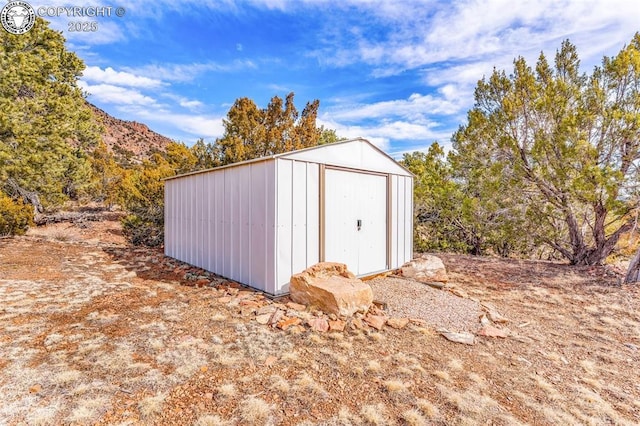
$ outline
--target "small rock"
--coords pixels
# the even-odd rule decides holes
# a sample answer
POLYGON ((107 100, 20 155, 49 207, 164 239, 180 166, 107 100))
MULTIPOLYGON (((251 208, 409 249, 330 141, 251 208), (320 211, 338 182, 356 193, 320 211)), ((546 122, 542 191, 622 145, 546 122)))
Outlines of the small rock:
POLYGON ((270 355, 265 360, 264 365, 268 367, 274 364, 278 360, 277 357, 270 355))
POLYGON ((355 330, 358 329, 362 329, 364 328, 364 324, 361 318, 353 318, 350 323, 350 325, 351 329, 355 330))
POLYGON ((371 316, 372 315, 384 316, 384 311, 377 306, 373 305, 369 310, 368 312, 371 316))
POLYGON ((485 314, 482 314, 480 317, 480 322, 482 326, 487 326, 492 324, 485 314))
POLYGON ((325 318, 319 317, 321 318, 314 318, 308 321, 308 325, 312 328, 312 330, 320 332, 327 332, 329 329, 329 324, 325 318))
POLYGON ((510 321, 500 314, 497 309, 492 303, 486 302, 480 302, 483 309, 487 314, 490 320, 495 323, 506 323, 510 321))
POLYGON ((231 302, 231 300, 234 298, 227 296, 223 296, 225 297, 221 297, 217 298, 217 301, 220 303, 225 304, 231 302))
POLYGON ((256 317, 256 322, 258 322, 260 324, 264 325, 268 324, 272 316, 272 313, 264 313, 266 314, 261 314, 257 316, 256 317))
POLYGON ((425 282, 423 283, 433 288, 437 289, 441 289, 444 287, 444 283, 440 282, 425 282))
POLYGON ((240 306, 253 307, 257 308, 260 307, 260 303, 252 300, 248 300, 244 299, 239 302, 240 306))
POLYGON ((210 284, 210 281, 207 279, 198 279, 196 282, 196 286, 198 287, 202 287, 206 286, 210 284))
POLYGON ((402 329, 407 326, 409 322, 409 318, 389 318, 386 323, 391 327, 395 329, 402 329))
POLYGON ((346 323, 344 321, 337 319, 333 320, 329 320, 328 323, 330 332, 331 331, 344 331, 346 323))
POLYGON ((493 311, 489 310, 488 315, 489 319, 495 323, 505 323, 509 322, 509 320, 503 316, 497 311, 493 311))
POLYGON ((285 330, 291 326, 300 324, 301 322, 300 318, 295 317, 293 318, 286 318, 286 317, 277 323, 277 327, 283 330, 285 330))
POLYGON ((205 400, 209 400, 213 399, 213 393, 209 392, 205 393, 204 396, 205 400))
POLYGON ((413 260, 403 265, 401 269, 402 276, 423 282, 448 282, 448 276, 444 264, 440 258, 432 255, 423 255, 422 257, 413 260))
POLYGON ((453 294, 459 297, 464 298, 469 298, 468 294, 463 290, 456 287, 451 287, 447 289, 453 294))
POLYGON ((206 373, 208 370, 208 366, 204 365, 206 366, 201 366, 200 370, 202 373, 206 373))
POLYGON ((267 324, 273 326, 279 322, 280 320, 284 318, 284 311, 277 309, 271 316, 267 324))
POLYGON ((286 305, 288 308, 297 311, 305 311, 306 309, 306 305, 301 304, 293 302, 288 302, 286 305))
POLYGON ((382 329, 387 320, 388 319, 384 316, 380 315, 366 315, 364 319, 365 322, 370 326, 375 329, 380 330, 382 329))
POLYGON ((39 384, 35 384, 29 388, 29 392, 33 394, 41 392, 42 388, 43 387, 39 384))
POLYGON ((290 334, 299 334, 305 331, 305 328, 301 325, 296 325, 292 326, 286 331, 290 334))
POLYGON ((456 343, 460 343, 470 345, 475 345, 475 337, 472 333, 466 332, 453 332, 446 330, 441 329, 437 332, 442 335, 448 340, 456 343))
POLYGON ((276 310, 277 308, 273 305, 266 305, 259 308, 256 313, 258 315, 269 314, 273 314, 276 310))
POLYGON ((423 326, 427 325, 427 322, 424 320, 417 318, 409 318, 410 322, 411 322, 417 325, 423 326))
POLYGON ((258 308, 250 306, 246 306, 241 308, 240 313, 243 316, 248 316, 256 313, 257 309, 258 308))
POLYGON ((500 329, 494 326, 490 325, 484 325, 477 333, 478 335, 488 337, 500 338, 504 338, 508 337, 508 331, 503 329, 500 329))

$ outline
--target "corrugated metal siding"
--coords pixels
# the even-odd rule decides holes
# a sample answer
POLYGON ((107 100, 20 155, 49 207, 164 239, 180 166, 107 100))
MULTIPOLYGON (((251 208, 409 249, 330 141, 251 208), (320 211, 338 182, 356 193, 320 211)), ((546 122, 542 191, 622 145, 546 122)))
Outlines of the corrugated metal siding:
POLYGON ((412 177, 392 175, 391 193, 391 212, 392 216, 391 221, 392 230, 391 235, 391 263, 390 268, 394 269, 401 266, 412 258, 413 232, 413 182, 412 177))
POLYGON ((202 174, 197 174, 165 182, 165 251, 167 255, 268 292, 274 292, 275 288, 273 250, 275 246, 273 222, 275 215, 274 193, 275 161, 250 164, 243 168, 229 168, 202 174))
POLYGON ((300 272, 319 261, 319 164, 282 159, 276 159, 276 186, 277 199, 276 238, 276 283, 275 294, 283 294, 289 291, 289 280, 292 274, 300 272))

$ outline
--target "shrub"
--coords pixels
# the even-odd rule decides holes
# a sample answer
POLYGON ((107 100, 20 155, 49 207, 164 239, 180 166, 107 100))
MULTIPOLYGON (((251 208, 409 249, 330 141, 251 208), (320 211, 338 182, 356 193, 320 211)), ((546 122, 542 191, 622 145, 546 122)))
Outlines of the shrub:
POLYGON ((1 193, 0 194, 0 236, 20 235, 24 234, 33 223, 33 208, 31 205, 23 203, 21 200, 15 201, 9 197, 1 193))

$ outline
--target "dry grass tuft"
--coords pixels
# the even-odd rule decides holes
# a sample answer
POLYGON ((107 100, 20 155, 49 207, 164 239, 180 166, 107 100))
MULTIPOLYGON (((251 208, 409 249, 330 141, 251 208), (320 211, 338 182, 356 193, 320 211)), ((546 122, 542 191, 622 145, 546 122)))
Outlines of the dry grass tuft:
POLYGON ((294 351, 289 351, 291 352, 286 352, 281 356, 280 361, 283 362, 294 362, 294 363, 299 361, 299 357, 298 353, 294 351))
POLYGON ((299 377, 296 382, 297 387, 302 390, 324 398, 329 396, 328 392, 316 381, 313 377, 306 373, 302 373, 299 377))
POLYGON ((162 408, 166 395, 162 394, 157 395, 152 397, 148 397, 142 400, 138 403, 138 407, 140 411, 142 418, 148 419, 158 414, 162 411, 162 408))
POLYGON ((237 390, 234 384, 232 383, 227 383, 222 385, 217 388, 218 394, 222 396, 227 398, 236 396, 237 394, 237 390))
POLYGON ((447 371, 437 370, 435 371, 433 371, 432 374, 436 377, 437 377, 446 382, 450 382, 452 381, 451 377, 447 371))
POLYGON ((545 392, 547 397, 551 400, 558 400, 562 399, 562 396, 552 384, 547 381, 541 376, 535 375, 534 379, 538 387, 545 392))
POLYGON ((274 406, 269 404, 261 398, 250 396, 241 403, 239 408, 241 420, 245 424, 252 425, 265 424, 269 419, 274 408, 274 406))
POLYGON ((210 317, 211 321, 218 322, 226 321, 228 318, 228 316, 222 313, 216 313, 210 317))
POLYGON ((400 381, 396 380, 389 380, 382 383, 387 392, 392 393, 400 393, 407 392, 408 388, 406 384, 400 381))
POLYGON ((282 377, 278 375, 274 375, 270 377, 270 384, 269 388, 276 391, 281 393, 286 394, 290 391, 291 387, 288 381, 282 377))
POLYGON ((361 410, 360 414, 368 424, 371 424, 377 426, 381 426, 389 424, 389 420, 387 417, 385 408, 383 404, 380 403, 376 405, 364 405, 361 410))
POLYGON ((204 415, 199 417, 194 424, 194 426, 227 426, 231 424, 231 422, 223 420, 220 416, 216 415, 204 415))
POLYGON ((337 416, 333 420, 335 425, 344 426, 349 426, 358 425, 362 422, 345 406, 341 406, 337 416))
POLYGON ((454 358, 449 361, 448 366, 451 370, 456 371, 461 371, 464 369, 464 365, 462 361, 459 360, 454 358))
POLYGON ((415 409, 411 409, 402 413, 402 418, 406 423, 407 425, 412 426, 423 426, 427 424, 427 421, 419 411, 415 409))
POLYGON ((381 364, 376 360, 370 360, 367 364, 366 369, 368 372, 377 373, 381 371, 382 369, 381 364))
POLYGON ((59 386, 64 386, 68 385, 73 382, 75 382, 79 380, 81 376, 81 372, 77 370, 66 370, 68 371, 63 371, 57 374, 54 379, 55 383, 59 386))
POLYGON ((438 416, 439 412, 438 408, 429 401, 425 399, 418 399, 416 404, 423 415, 429 418, 434 418, 438 416))

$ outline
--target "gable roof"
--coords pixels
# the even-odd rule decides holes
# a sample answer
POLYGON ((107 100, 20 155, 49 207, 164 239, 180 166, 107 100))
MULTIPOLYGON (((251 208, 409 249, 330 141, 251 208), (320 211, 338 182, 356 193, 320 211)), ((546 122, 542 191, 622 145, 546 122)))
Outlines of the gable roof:
POLYGON ((407 176, 414 176, 411 172, 383 151, 364 138, 357 138, 349 140, 340 141, 329 144, 310 147, 288 152, 276 154, 204 170, 197 171, 169 177, 163 180, 170 180, 201 173, 205 173, 233 167, 239 167, 249 164, 281 158, 345 167, 350 168, 389 173, 407 176))

